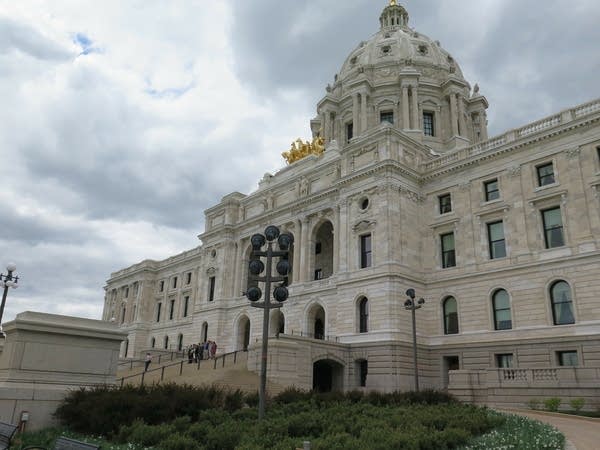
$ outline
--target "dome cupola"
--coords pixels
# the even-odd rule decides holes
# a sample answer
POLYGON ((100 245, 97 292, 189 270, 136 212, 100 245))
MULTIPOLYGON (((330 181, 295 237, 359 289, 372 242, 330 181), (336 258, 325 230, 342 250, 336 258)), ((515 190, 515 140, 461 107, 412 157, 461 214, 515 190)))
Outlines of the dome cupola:
POLYGON ((403 6, 398 5, 397 0, 390 0, 389 4, 383 11, 380 17, 381 30, 388 29, 400 27, 408 27, 409 16, 407 12, 403 6))

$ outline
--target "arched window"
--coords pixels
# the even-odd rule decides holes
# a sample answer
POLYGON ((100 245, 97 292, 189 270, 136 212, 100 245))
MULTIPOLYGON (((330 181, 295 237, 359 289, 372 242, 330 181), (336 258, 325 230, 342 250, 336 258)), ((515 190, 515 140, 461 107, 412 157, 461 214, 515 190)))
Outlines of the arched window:
POLYGON ((164 349, 168 349, 169 347, 169 338, 170 337, 166 336, 164 338, 164 349))
POLYGON ((358 302, 359 325, 359 333, 364 333, 368 332, 368 298, 364 297, 358 302))
POLYGON ((453 297, 449 297, 444 300, 443 304, 444 320, 444 333, 448 335, 449 334, 458 334, 459 332, 458 316, 457 307, 457 300, 453 297))
POLYGON ((550 289, 552 312, 554 325, 562 325, 575 323, 572 300, 571 290, 569 284, 563 280, 553 283, 550 289))
POLYGON ((178 342, 177 347, 178 351, 182 351, 183 347, 183 336, 184 335, 180 334, 178 336, 178 342))
POLYGON ((156 340, 153 336, 151 339, 151 348, 155 348, 156 340))
POLYGON ((204 322, 201 327, 201 340, 202 342, 206 342, 208 339, 208 323, 206 322, 204 322))
POLYGON ((492 300, 494 319, 494 330, 507 330, 512 329, 511 311, 509 295, 504 289, 499 289, 493 295, 492 300))

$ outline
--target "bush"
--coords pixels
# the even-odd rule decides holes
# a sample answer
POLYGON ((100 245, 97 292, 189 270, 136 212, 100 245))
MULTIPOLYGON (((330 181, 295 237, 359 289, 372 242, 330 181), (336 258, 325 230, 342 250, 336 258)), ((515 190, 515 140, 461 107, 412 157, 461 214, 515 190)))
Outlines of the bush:
POLYGON ((570 401, 570 405, 573 410, 577 412, 580 412, 583 408, 585 404, 585 399, 583 398, 575 398, 570 401))
POLYGON ((533 410, 538 410, 540 405, 540 400, 536 398, 532 398, 527 401, 527 403, 528 407, 533 410))
POLYGON ((203 450, 204 448, 195 441, 191 437, 175 434, 160 442, 158 446, 161 450, 203 450))
POLYGON ((545 400, 544 401, 544 405, 547 410, 551 412, 557 412, 561 403, 561 399, 556 397, 552 397, 554 398, 549 398, 545 400))
POLYGON ((246 394, 245 398, 245 402, 248 407, 253 408, 258 406, 259 402, 259 393, 257 392, 253 392, 255 393, 250 393, 246 394))

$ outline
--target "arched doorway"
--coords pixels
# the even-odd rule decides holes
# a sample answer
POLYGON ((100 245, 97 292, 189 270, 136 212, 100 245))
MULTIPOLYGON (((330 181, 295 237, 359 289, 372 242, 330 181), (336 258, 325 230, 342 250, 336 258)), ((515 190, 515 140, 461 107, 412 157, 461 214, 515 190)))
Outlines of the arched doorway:
POLYGON ((320 392, 342 391, 343 389, 344 366, 338 362, 328 359, 324 359, 315 362, 313 365, 313 390, 320 392))
POLYGON ((247 351, 250 341, 250 320, 245 314, 238 319, 237 326, 237 337, 236 350, 247 351))
POLYGON ((270 335, 284 334, 285 330, 285 319, 284 315, 280 309, 276 309, 271 315, 271 319, 269 325, 270 335))
POLYGON ((308 336, 321 340, 325 339, 326 327, 325 312, 322 306, 318 304, 314 304, 310 309, 307 316, 307 332, 308 336))
POLYGON ((325 220, 316 230, 314 240, 314 261, 313 270, 314 280, 329 278, 333 273, 333 263, 334 245, 333 226, 331 222, 325 220))

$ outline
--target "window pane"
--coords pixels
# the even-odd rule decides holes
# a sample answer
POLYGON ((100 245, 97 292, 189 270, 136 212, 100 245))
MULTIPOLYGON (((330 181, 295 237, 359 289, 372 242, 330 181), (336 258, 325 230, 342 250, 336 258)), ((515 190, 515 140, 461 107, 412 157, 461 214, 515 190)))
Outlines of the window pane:
POLYGON ((439 204, 440 214, 444 214, 452 211, 451 197, 450 193, 445 195, 439 197, 439 204))
POLYGON ((557 325, 571 324, 575 323, 572 306, 572 300, 570 287, 565 281, 559 281, 552 286, 551 291, 551 297, 553 312, 554 324, 557 325))
POLYGON ((433 114, 434 113, 423 113, 423 127, 424 135, 429 136, 434 136, 433 114))
POLYGON ((553 163, 550 163, 545 165, 537 167, 538 175, 538 181, 540 186, 544 186, 555 182, 553 167, 553 163))
POLYGON ((503 240, 504 238, 503 222, 497 222, 488 225, 490 240, 493 241, 503 240))
POLYGON ((500 368, 509 368, 513 367, 513 355, 511 354, 498 354, 497 356, 496 354, 497 366, 500 368))
POLYGON ((502 240, 500 241, 494 242, 492 246, 492 259, 502 258, 506 257, 506 249, 505 242, 506 241, 502 240))
POLYGON ((485 183, 486 201, 497 200, 499 197, 498 181, 494 180, 489 182, 485 183))
POLYGON ((380 115, 380 122, 382 123, 387 122, 391 124, 395 123, 394 122, 394 115, 392 111, 387 111, 385 112, 381 112, 380 115))
POLYGON ((495 308, 496 310, 501 309, 508 309, 510 308, 510 304, 509 297, 507 292, 503 290, 498 290, 494 295, 494 302, 495 308))
POLYGON ((559 365, 562 366, 568 366, 572 367, 577 366, 579 365, 578 360, 578 356, 576 351, 565 351, 561 352, 558 352, 559 358, 559 365))
POLYGON ((454 235, 455 234, 451 233, 442 236, 442 243, 444 251, 447 251, 454 250, 454 235))
POLYGON ((544 224, 546 229, 557 227, 562 227, 562 223, 561 212, 560 208, 555 208, 553 209, 547 210, 543 212, 544 216, 544 224))
POLYGON ((443 305, 444 313, 444 328, 445 334, 457 334, 459 331, 458 325, 457 302, 453 297, 450 297, 444 301, 444 307, 443 305))

